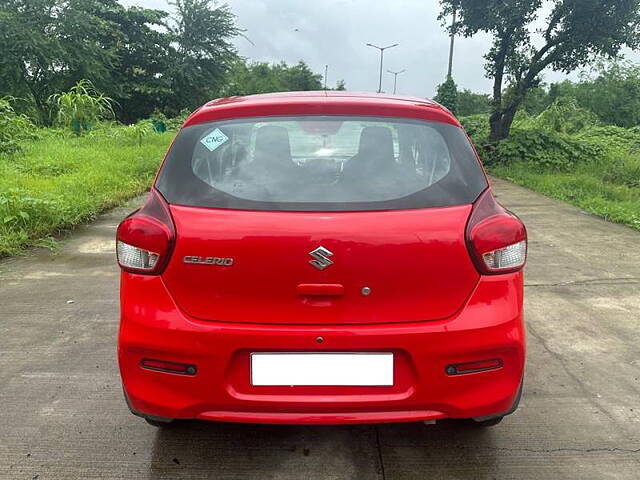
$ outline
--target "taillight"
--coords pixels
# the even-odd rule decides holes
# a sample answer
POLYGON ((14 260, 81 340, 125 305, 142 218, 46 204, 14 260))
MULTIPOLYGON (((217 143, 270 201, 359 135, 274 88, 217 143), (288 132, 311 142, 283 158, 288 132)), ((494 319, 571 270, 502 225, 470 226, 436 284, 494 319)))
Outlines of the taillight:
POLYGON ((135 212, 120 223, 117 230, 117 243, 116 247, 118 263, 123 270, 134 273, 159 275, 166 266, 172 251, 175 239, 175 228, 167 205, 159 193, 152 189, 147 202, 141 209, 135 212))
POLYGON ((527 233, 524 224, 513 214, 505 209, 496 202, 490 190, 486 190, 475 204, 468 222, 466 232, 466 240, 472 258, 479 272, 483 274, 497 274, 514 272, 520 270, 525 264, 527 253, 527 233))

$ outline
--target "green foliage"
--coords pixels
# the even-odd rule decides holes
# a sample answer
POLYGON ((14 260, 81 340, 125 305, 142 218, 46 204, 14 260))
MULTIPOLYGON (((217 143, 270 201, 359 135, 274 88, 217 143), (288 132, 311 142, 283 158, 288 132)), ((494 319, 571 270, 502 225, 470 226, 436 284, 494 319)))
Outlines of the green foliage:
POLYGON ((147 189, 172 137, 171 133, 148 135, 141 148, 132 142, 119 140, 118 130, 126 127, 101 127, 80 138, 70 135, 62 136, 59 131, 43 134, 41 139, 24 142, 22 155, 0 154, 0 256, 17 253, 26 246, 39 243, 38 239, 87 220, 106 208, 119 204, 147 189))
POLYGON ((246 63, 238 62, 233 66, 227 79, 227 83, 222 92, 223 96, 230 96, 287 91, 298 91, 319 90, 323 89, 322 75, 313 73, 305 62, 301 61, 291 66, 284 62, 273 64, 261 62, 246 63))
POLYGON ((89 131, 94 123, 114 116, 112 106, 113 100, 101 93, 97 92, 90 81, 86 80, 81 80, 68 91, 60 94, 54 94, 49 98, 49 102, 53 107, 56 112, 55 116, 58 124, 70 127, 75 135, 81 135, 83 131, 89 131))
POLYGON ((167 100, 167 113, 173 115, 185 108, 194 109, 219 95, 225 82, 225 75, 238 58, 236 51, 230 40, 241 32, 235 25, 235 17, 228 6, 212 4, 210 0, 175 0, 170 3, 176 11, 175 21, 168 24, 169 34, 175 47, 168 66, 168 74, 171 79, 172 94, 167 100))
POLYGON ((495 153, 495 158, 501 163, 509 164, 520 162, 524 162, 557 171, 569 171, 578 163, 591 163, 603 153, 599 146, 568 135, 549 130, 540 129, 532 130, 519 130, 514 128, 510 137, 499 144, 495 153))
POLYGON ((56 206, 55 202, 35 197, 30 196, 28 192, 18 189, 9 189, 0 193, 0 218, 2 226, 0 229, 11 230, 22 230, 29 225, 30 222, 44 211, 49 210, 56 206))
POLYGON ((500 141, 508 136, 516 113, 527 97, 527 93, 541 83, 539 76, 547 67, 567 73, 587 64, 597 57, 615 57, 625 45, 635 49, 640 43, 640 0, 556 0, 550 3, 551 11, 539 28, 533 28, 534 22, 539 21, 543 8, 549 4, 540 0, 523 1, 519 0, 441 0, 442 10, 440 18, 444 20, 456 9, 458 21, 450 28, 466 36, 472 36, 479 32, 486 32, 493 36, 493 45, 485 57, 487 76, 494 80, 494 96, 492 106, 491 141, 500 141), (511 82, 511 89, 503 96, 504 83, 508 78, 511 82), (543 40, 534 44, 532 39, 533 32, 538 32, 543 40))
POLYGON ((156 133, 152 122, 148 120, 142 120, 134 124, 124 127, 119 130, 120 136, 125 139, 131 141, 135 143, 140 147, 142 146, 143 139, 148 136, 156 133))
MULTIPOLYGON (((612 221, 623 223, 640 230, 640 127, 626 128, 609 125, 599 125, 591 113, 577 106, 574 100, 564 98, 555 102, 539 115, 532 116, 522 112, 514 124, 512 134, 489 153, 481 150, 484 159, 492 174, 511 180, 550 196, 569 202, 612 221)), ((487 116, 464 117, 461 121, 476 143, 486 146, 488 127, 487 116)))
POLYGON ((459 117, 460 122, 465 130, 469 135, 477 146, 485 145, 488 142, 490 129, 488 115, 478 114, 464 117, 459 117))
POLYGON ((110 86, 117 54, 112 45, 103 42, 113 31, 113 24, 107 19, 99 15, 98 11, 109 5, 118 5, 116 0, 5 0, 0 3, 0 83, 0 95, 11 95, 30 99, 41 123, 49 123, 47 100, 54 93, 66 90, 83 77, 101 81, 110 86))
POLYGON ((190 115, 191 111, 187 109, 183 109, 175 116, 167 120, 167 126, 168 130, 173 131, 178 130, 190 115))
POLYGON ((529 116, 525 111, 521 118, 516 118, 513 125, 514 128, 523 129, 546 129, 561 133, 576 133, 587 127, 597 125, 598 121, 597 116, 590 111, 580 107, 574 99, 570 98, 559 98, 536 116, 529 116))
POLYGON ((10 98, 0 98, 0 153, 12 153, 20 150, 19 141, 25 139, 35 137, 35 128, 32 122, 24 115, 16 114, 12 106, 10 98))
POLYGON ((178 0, 173 3, 174 14, 170 18, 167 12, 137 7, 126 8, 116 0, 3 0, 0 4, 0 94, 30 99, 22 113, 35 113, 39 123, 51 124, 47 99, 58 92, 67 91, 81 79, 88 79, 101 91, 116 101, 118 118, 128 123, 147 117, 157 108, 170 115, 174 115, 184 108, 193 109, 218 95, 229 67, 238 58, 231 41, 239 32, 235 25, 235 18, 227 5, 217 5, 208 0, 178 0))
POLYGON ((632 188, 640 189, 640 155, 634 156, 623 156, 613 158, 602 170, 602 180, 607 183, 623 185, 632 188))
POLYGON ((95 13, 108 20, 113 28, 106 30, 101 40, 104 45, 115 52, 114 66, 110 73, 109 82, 93 77, 88 73, 86 77, 91 78, 96 85, 116 102, 114 107, 119 120, 128 124, 147 117, 157 108, 166 108, 173 93, 172 79, 169 74, 172 58, 176 55, 171 36, 167 32, 168 12, 132 6, 128 8, 110 1, 103 3, 104 7, 95 13))
POLYGON ((614 63, 599 67, 596 77, 590 78, 584 78, 578 83, 567 81, 551 85, 549 89, 549 98, 552 100, 560 98, 574 98, 581 107, 592 111, 604 123, 629 128, 640 124, 640 66, 622 63, 614 63))
POLYGON ((448 109, 453 113, 457 113, 458 105, 458 92, 456 83, 451 76, 448 76, 446 80, 437 87, 437 94, 433 99, 448 109))
POLYGON ((491 100, 489 95, 475 93, 468 89, 464 89, 457 92, 457 109, 456 114, 460 116, 467 116, 481 114, 488 114, 490 110, 490 104, 491 100))
POLYGON ((544 85, 538 85, 530 88, 526 93, 526 95, 521 107, 521 111, 523 111, 530 115, 537 115, 544 111, 553 101, 548 94, 547 90, 544 85))

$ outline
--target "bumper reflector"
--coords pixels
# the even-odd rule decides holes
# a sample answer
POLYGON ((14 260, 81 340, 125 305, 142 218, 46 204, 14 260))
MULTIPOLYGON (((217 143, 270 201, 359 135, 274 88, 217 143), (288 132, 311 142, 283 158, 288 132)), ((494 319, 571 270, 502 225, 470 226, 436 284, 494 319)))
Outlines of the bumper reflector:
POLYGON ((501 359, 490 359, 479 361, 449 365, 445 368, 446 374, 451 376, 474 373, 498 369, 502 367, 503 363, 501 359))
POLYGON ((188 375, 192 376, 196 374, 197 370, 195 365, 186 364, 152 359, 143 359, 140 364, 141 367, 145 369, 169 373, 188 375))

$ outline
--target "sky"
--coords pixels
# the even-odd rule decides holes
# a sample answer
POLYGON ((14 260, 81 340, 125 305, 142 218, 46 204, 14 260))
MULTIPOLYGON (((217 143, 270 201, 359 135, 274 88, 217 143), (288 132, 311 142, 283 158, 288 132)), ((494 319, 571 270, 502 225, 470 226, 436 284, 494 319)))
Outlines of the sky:
MULTIPOLYGON (((254 61, 278 62, 283 60, 291 64, 303 59, 316 73, 323 73, 328 64, 328 86, 334 86, 337 80, 343 79, 350 91, 376 91, 378 87, 380 56, 379 51, 365 45, 369 43, 382 46, 398 43, 397 47, 385 51, 383 67, 383 91, 393 92, 393 75, 386 72, 407 70, 398 77, 398 93, 423 97, 434 97, 437 85, 446 77, 449 46, 449 39, 438 18, 439 0, 227 0, 236 17, 238 26, 244 30, 248 40, 239 36, 234 42, 241 56, 254 61)), ((491 37, 485 34, 478 34, 471 38, 456 38, 453 75, 459 87, 486 93, 491 92, 491 81, 485 77, 483 55, 490 49, 491 37)), ((120 0, 125 5, 134 5, 170 10, 166 0, 120 0)), ((566 78, 578 79, 579 71, 569 75, 545 70, 544 80, 548 82, 560 81, 566 78)), ((640 52, 626 52, 628 60, 640 63, 640 52)))

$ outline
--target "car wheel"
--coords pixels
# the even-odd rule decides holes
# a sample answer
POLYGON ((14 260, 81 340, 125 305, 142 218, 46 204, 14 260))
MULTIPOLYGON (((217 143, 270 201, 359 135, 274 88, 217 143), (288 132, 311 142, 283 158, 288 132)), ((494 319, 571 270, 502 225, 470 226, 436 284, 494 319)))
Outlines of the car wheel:
POLYGON ((475 424, 480 427, 490 427, 494 426, 498 424, 503 420, 504 416, 499 416, 490 419, 484 420, 477 420, 476 419, 475 424))
POLYGON ((144 417, 144 420, 150 425, 159 428, 165 428, 169 426, 173 420, 171 419, 163 420, 159 420, 147 417, 144 417))

